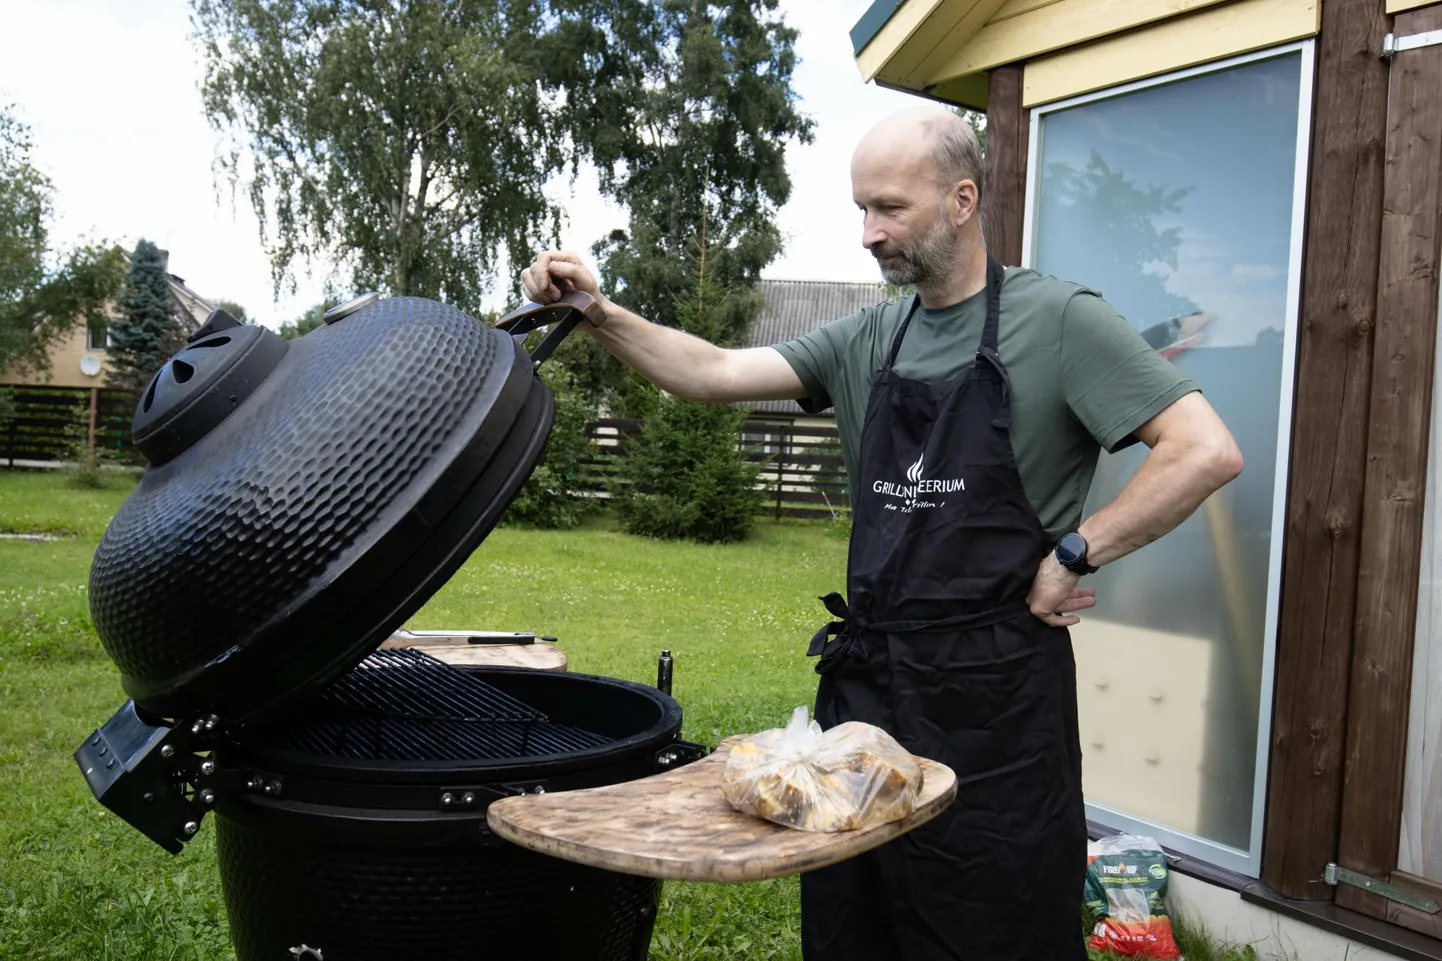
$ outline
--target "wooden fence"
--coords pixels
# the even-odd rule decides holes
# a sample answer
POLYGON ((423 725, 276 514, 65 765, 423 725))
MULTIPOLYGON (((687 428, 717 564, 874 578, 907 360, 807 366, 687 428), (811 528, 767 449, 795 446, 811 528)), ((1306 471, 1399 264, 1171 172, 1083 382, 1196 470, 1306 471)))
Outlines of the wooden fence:
MULTIPOLYGON (((849 510, 849 497, 837 430, 830 426, 794 425, 777 421, 749 420, 743 423, 737 442, 751 463, 762 465, 759 482, 767 497, 767 511, 776 517, 826 518, 849 510)), ((602 419, 592 424, 589 433, 595 447, 593 456, 587 463, 589 487, 601 494, 615 478, 627 444, 640 430, 640 421, 623 419, 602 419)))
MULTIPOLYGON (((748 420, 743 424, 737 441, 750 462, 761 465, 760 484, 766 495, 767 511, 776 517, 824 518, 849 510, 849 499, 837 432, 832 426, 800 426, 778 421, 748 420)), ((121 456, 134 457, 129 432, 133 411, 123 396, 111 391, 38 387, 9 387, 16 415, 0 428, 0 463, 13 466, 16 461, 54 462, 68 459, 75 443, 93 429, 96 443, 121 456)), ((620 457, 641 426, 637 420, 603 419, 592 424, 588 433, 595 446, 587 465, 586 486, 601 497, 616 478, 620 457)))
POLYGON ((133 409, 125 397, 111 390, 17 386, 1 388, 14 404, 14 415, 8 422, 0 423, 0 462, 12 467, 16 461, 56 462, 66 460, 77 443, 83 443, 87 436, 93 436, 94 443, 118 455, 128 456, 134 451, 129 438, 133 409))

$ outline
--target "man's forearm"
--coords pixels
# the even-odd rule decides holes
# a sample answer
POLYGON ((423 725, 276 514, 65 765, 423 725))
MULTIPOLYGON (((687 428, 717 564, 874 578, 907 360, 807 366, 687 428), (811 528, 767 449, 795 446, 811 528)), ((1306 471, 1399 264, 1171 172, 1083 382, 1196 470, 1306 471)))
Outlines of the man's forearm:
POLYGON ((1234 478, 1241 469, 1240 454, 1229 444, 1190 444, 1162 441, 1150 451, 1135 475, 1114 500, 1086 519, 1079 528, 1088 545, 1088 562, 1094 566, 1110 563, 1158 539, 1178 526, 1218 489, 1234 478))
POLYGON ((704 401, 713 399, 716 378, 725 361, 725 350, 683 331, 652 323, 606 299, 604 304, 607 320, 598 328, 586 327, 608 352, 649 381, 669 393, 689 400, 704 401))

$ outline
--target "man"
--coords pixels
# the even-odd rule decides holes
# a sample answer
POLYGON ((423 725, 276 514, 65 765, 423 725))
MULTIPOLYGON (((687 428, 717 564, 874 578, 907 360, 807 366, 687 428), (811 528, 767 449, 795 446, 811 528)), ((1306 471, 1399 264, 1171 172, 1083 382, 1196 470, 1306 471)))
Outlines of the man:
POLYGON ((792 397, 814 411, 834 406, 854 498, 846 597, 823 598, 836 619, 811 641, 820 677, 815 713, 824 728, 852 719, 879 725, 915 753, 942 761, 958 773, 958 798, 944 815, 878 850, 801 877, 803 955, 816 961, 954 959, 985 961, 1079 961, 1085 957, 1079 917, 1086 844, 1073 656, 1067 628, 1096 601, 1079 579, 1169 532, 1242 469, 1234 440, 1197 389, 1092 290, 995 263, 985 249, 978 212, 982 191, 981 151, 967 124, 946 111, 925 107, 888 118, 865 135, 851 161, 854 199, 863 216, 863 239, 890 284, 915 285, 917 292, 840 319, 785 344, 730 351, 639 318, 601 296, 594 276, 574 255, 545 253, 521 275, 528 296, 547 303, 576 288, 597 297, 606 317, 593 333, 609 351, 662 389, 710 403, 792 397), (1136 475, 1112 503, 1080 519, 1099 449, 1114 451, 1137 441, 1151 448, 1136 475))

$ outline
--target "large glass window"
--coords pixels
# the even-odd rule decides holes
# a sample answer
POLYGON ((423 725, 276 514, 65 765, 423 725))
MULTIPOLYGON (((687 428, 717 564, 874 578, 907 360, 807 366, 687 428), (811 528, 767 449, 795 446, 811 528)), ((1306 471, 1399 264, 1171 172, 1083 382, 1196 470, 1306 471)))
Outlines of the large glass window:
MULTIPOLYGON (((1194 379, 1233 432, 1247 461, 1243 474, 1168 536, 1090 577, 1099 601, 1073 630, 1078 662, 1085 790, 1091 818, 1115 828, 1143 831, 1180 850, 1233 870, 1257 874, 1289 420, 1311 67, 1311 45, 1303 43, 1034 111, 1027 248, 1031 267, 1096 289, 1181 370, 1194 379)), ((1085 511, 1091 513, 1118 495, 1148 452, 1141 444, 1101 459, 1085 511)))

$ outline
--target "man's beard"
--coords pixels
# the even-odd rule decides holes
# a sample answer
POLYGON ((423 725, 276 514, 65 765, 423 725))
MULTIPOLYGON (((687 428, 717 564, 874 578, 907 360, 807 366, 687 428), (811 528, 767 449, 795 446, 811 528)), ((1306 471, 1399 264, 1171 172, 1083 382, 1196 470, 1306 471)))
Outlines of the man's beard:
POLYGON ((887 283, 898 286, 913 285, 923 287, 943 279, 952 271, 959 259, 961 242, 944 219, 939 218, 927 232, 908 245, 884 244, 873 248, 872 253, 877 259, 883 278, 887 283), (881 257, 894 257, 890 263, 884 262, 881 257))

